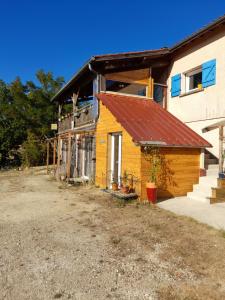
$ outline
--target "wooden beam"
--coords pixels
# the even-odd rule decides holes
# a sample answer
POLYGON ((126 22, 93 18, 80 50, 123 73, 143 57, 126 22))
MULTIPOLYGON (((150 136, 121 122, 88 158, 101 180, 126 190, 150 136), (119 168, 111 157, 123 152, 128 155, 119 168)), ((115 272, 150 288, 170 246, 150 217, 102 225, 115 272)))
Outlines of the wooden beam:
POLYGON ((163 107, 166 111, 167 109, 167 89, 169 88, 165 87, 163 89, 163 107))
POLYGON ((148 81, 147 90, 147 97, 153 99, 154 87, 154 81, 152 77, 152 68, 150 68, 149 71, 148 81))
POLYGON ((223 154, 223 141, 224 137, 223 136, 224 126, 219 126, 219 172, 222 173, 223 171, 223 165, 224 161, 223 154))
POLYGON ((67 159, 67 178, 70 178, 70 174, 71 162, 71 135, 69 132, 68 139, 68 149, 67 156, 68 154, 67 159))

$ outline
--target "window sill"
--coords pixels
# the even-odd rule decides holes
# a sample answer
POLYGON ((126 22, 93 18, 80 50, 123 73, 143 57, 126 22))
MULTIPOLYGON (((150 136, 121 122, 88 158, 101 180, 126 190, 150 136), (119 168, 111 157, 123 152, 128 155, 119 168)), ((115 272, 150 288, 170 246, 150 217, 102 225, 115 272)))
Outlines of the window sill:
POLYGON ((200 88, 202 89, 198 89, 192 90, 188 92, 182 94, 178 97, 183 97, 194 94, 200 92, 204 91, 204 88, 200 88))

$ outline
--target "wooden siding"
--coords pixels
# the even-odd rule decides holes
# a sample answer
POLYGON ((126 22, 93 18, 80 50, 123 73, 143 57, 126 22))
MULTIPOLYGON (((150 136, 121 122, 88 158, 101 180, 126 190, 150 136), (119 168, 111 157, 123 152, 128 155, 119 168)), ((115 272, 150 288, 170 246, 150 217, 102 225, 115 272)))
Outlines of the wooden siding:
POLYGON ((145 85, 147 86, 149 82, 149 69, 141 69, 139 70, 126 71, 122 72, 112 73, 105 74, 105 78, 109 80, 113 80, 118 81, 129 83, 133 83, 145 85))
MULTIPOLYGON (((200 149, 180 148, 161 148, 160 152, 163 156, 165 160, 166 164, 167 172, 165 170, 166 180, 162 179, 161 183, 162 187, 158 191, 158 198, 167 198, 177 196, 184 196, 189 192, 193 190, 193 184, 197 184, 199 179, 200 163, 200 149)), ((141 188, 142 190, 141 195, 141 199, 147 199, 146 190, 146 183, 149 178, 149 174, 150 164, 145 155, 141 150, 141 188)))
POLYGON ((122 175, 124 170, 129 174, 134 175, 135 179, 135 186, 136 192, 140 194, 140 190, 141 160, 141 156, 140 147, 136 146, 133 142, 131 137, 121 125, 117 121, 108 109, 107 109, 101 102, 99 106, 100 112, 99 121, 98 121, 96 133, 96 184, 102 188, 107 188, 107 175, 108 153, 108 136, 110 133, 121 132, 122 134, 122 175))

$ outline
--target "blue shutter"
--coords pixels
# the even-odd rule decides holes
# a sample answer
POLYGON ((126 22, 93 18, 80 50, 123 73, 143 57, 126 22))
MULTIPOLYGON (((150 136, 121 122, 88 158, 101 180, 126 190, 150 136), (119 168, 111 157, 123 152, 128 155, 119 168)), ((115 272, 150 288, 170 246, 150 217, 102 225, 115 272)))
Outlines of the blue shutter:
POLYGON ((202 85, 204 88, 213 85, 215 85, 216 81, 216 59, 213 59, 213 60, 203 63, 202 68, 202 85))
POLYGON ((171 96, 174 97, 179 96, 181 91, 181 74, 178 74, 174 76, 171 79, 171 96))

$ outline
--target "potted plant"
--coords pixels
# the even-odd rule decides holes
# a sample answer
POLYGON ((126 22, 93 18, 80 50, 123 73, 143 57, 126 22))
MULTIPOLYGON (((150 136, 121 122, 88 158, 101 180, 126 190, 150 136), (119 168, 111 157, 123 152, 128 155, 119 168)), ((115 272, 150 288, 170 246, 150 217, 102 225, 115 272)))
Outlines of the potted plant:
POLYGON ((115 182, 117 181, 113 178, 111 183, 112 185, 112 189, 113 191, 117 191, 118 189, 118 182, 115 182))
POLYGON ((134 191, 134 177, 131 173, 130 175, 129 182, 129 192, 133 193, 134 191))
POLYGON ((128 194, 129 192, 128 177, 128 173, 127 175, 126 169, 123 174, 122 181, 122 191, 123 193, 128 194))
POLYGON ((149 180, 146 184, 147 197, 148 197, 149 202, 154 203, 156 203, 157 197, 157 178, 159 173, 161 169, 161 159, 159 151, 157 148, 151 148, 148 152, 150 164, 149 176, 149 180))

